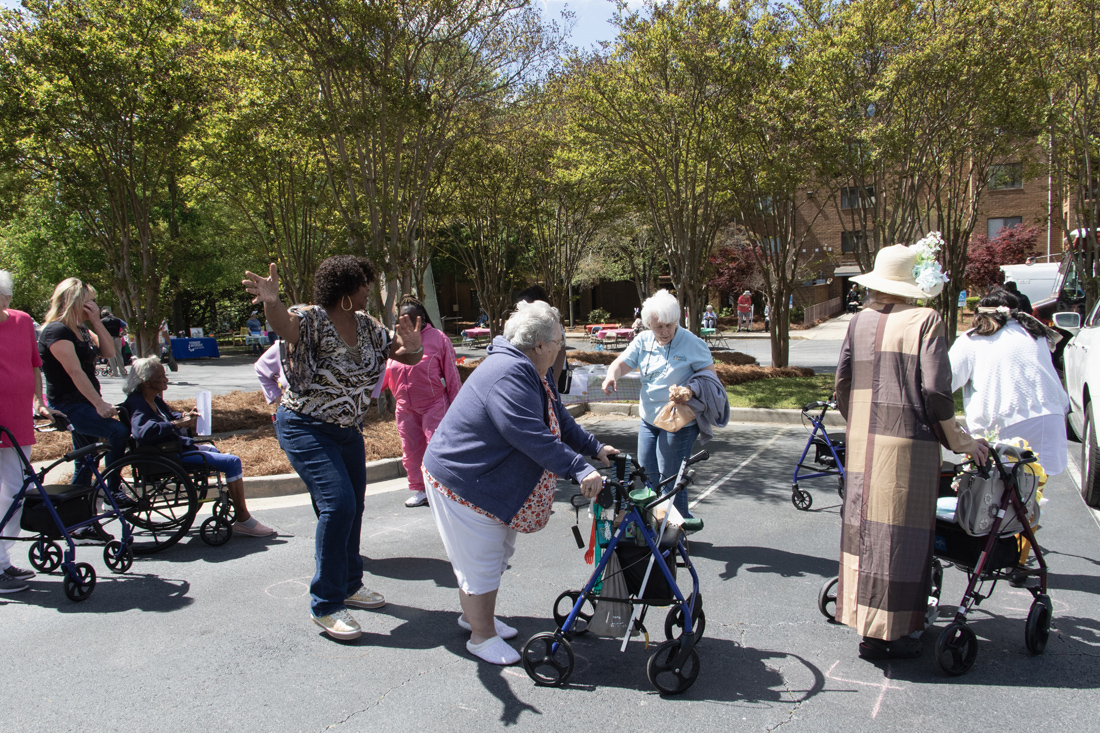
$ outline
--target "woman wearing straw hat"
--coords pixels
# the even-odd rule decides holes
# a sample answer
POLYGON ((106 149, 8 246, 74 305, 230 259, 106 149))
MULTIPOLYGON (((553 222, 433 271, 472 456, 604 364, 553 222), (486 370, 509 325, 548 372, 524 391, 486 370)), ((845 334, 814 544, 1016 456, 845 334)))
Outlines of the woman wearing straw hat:
POLYGON ((852 279, 870 290, 867 306, 852 318, 842 346, 836 374, 836 402, 847 423, 846 474, 836 619, 861 633, 860 655, 867 658, 908 658, 921 654, 920 636, 926 625, 934 534, 935 507, 941 462, 940 443, 959 453, 972 453, 984 461, 989 447, 965 433, 954 420, 950 365, 943 323, 937 312, 911 303, 937 296, 945 279, 935 258, 941 241, 936 233, 912 246, 896 245, 884 248, 877 255, 873 271, 852 279))

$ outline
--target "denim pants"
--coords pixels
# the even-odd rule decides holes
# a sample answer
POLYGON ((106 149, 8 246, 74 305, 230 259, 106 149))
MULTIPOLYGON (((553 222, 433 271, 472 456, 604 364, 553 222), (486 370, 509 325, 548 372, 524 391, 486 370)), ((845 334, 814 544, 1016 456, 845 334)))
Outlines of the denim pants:
POLYGON ((316 420, 281 407, 276 412, 275 430, 280 446, 308 489, 319 511, 315 540, 316 571, 310 586, 312 614, 318 617, 346 608, 344 600, 362 587, 363 567, 360 551, 361 528, 366 484, 365 450, 361 431, 356 427, 346 428, 316 420))
MULTIPOLYGON (((660 429, 642 420, 639 431, 637 450, 638 458, 650 480, 651 484, 656 485, 654 477, 659 476, 661 481, 677 475, 683 459, 689 457, 699 432, 698 424, 693 423, 674 433, 660 429)), ((686 489, 677 494, 672 502, 683 517, 688 518, 693 516, 690 511, 686 489)))
MULTIPOLYGON (((107 467, 124 455, 130 438, 130 427, 116 419, 101 417, 90 403, 52 404, 51 407, 63 413, 70 423, 72 431, 72 439, 74 450, 92 443, 98 438, 106 438, 111 448, 105 458, 107 467)), ((72 484, 91 484, 91 472, 82 459, 76 462, 72 484)), ((110 488, 117 488, 117 479, 114 479, 110 488)))

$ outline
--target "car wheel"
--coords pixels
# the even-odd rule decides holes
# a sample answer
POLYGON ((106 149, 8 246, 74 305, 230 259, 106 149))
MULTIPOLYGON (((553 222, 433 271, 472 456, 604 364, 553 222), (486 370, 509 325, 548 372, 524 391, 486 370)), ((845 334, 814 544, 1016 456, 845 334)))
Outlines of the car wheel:
POLYGON ((1100 508, 1100 449, 1098 445, 1095 426, 1091 416, 1091 404, 1086 404, 1084 411, 1084 420, 1082 448, 1081 475, 1081 492, 1086 504, 1091 507, 1100 508))

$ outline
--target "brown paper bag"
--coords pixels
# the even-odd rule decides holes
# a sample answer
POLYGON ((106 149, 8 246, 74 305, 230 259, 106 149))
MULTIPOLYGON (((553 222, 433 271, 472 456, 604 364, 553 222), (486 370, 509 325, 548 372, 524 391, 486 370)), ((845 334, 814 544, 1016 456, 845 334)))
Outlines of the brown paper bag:
POLYGON ((675 433, 688 424, 695 420, 696 415, 692 409, 684 404, 669 402, 662 409, 652 424, 656 427, 666 431, 675 433))

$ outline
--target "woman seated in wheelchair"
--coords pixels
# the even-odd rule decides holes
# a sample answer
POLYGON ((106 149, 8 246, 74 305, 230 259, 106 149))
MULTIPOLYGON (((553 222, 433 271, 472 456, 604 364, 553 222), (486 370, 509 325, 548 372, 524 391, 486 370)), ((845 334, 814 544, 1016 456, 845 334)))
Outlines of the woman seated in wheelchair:
POLYGON ((138 446, 151 446, 178 440, 182 449, 180 459, 185 465, 208 466, 225 475, 229 495, 235 510, 234 535, 259 537, 271 535, 276 531, 250 515, 244 496, 243 473, 241 461, 237 456, 221 453, 212 445, 195 443, 185 432, 196 425, 197 413, 193 411, 185 415, 171 410, 161 397, 169 382, 164 366, 155 356, 134 360, 123 390, 129 395, 124 405, 130 416, 131 433, 138 446))

